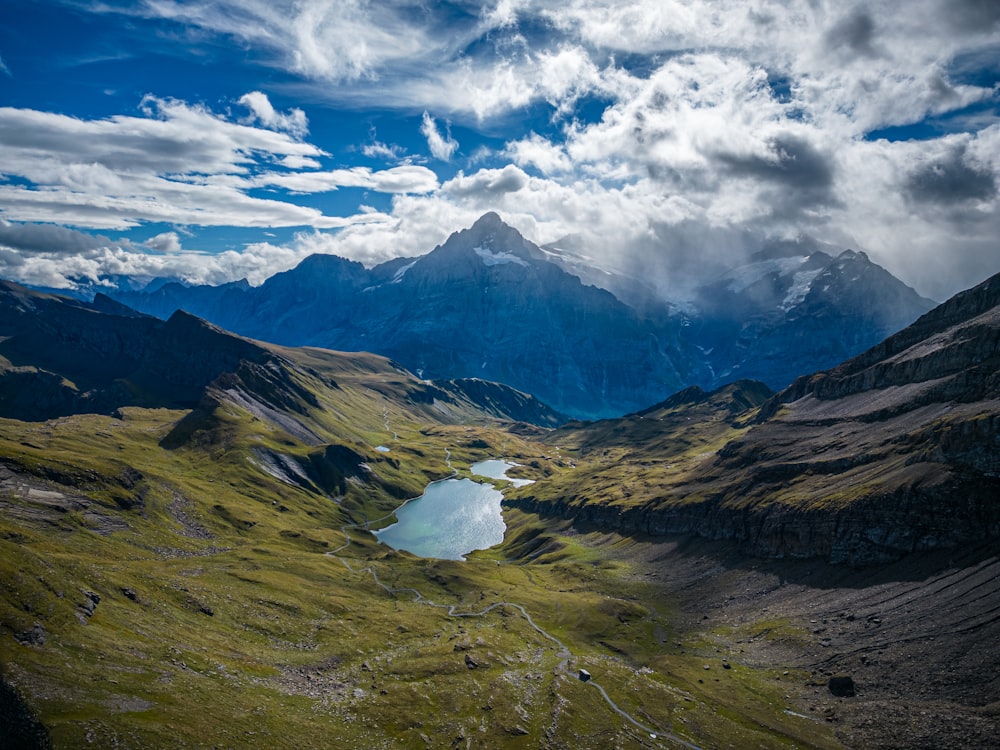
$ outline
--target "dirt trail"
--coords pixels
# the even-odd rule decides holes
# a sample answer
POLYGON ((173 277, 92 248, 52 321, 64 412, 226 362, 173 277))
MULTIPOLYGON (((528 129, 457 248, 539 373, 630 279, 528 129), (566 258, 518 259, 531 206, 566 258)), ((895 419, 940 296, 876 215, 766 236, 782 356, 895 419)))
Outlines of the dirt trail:
MULTIPOLYGON (((516 602, 502 601, 493 602, 482 610, 471 612, 458 612, 458 605, 436 603, 413 587, 392 587, 382 582, 373 566, 356 569, 340 553, 352 544, 351 530, 367 531, 371 526, 392 516, 396 511, 380 518, 364 522, 344 525, 341 529, 345 536, 345 543, 325 554, 340 561, 352 573, 368 573, 376 584, 390 595, 411 594, 413 602, 446 610, 449 617, 460 618, 482 617, 497 609, 508 607, 519 612, 531 628, 557 646, 557 656, 559 661, 555 671, 573 678, 577 676, 568 666, 573 657, 572 652, 561 640, 538 625, 524 606, 516 602)), ((703 750, 701 747, 662 729, 652 728, 642 723, 615 703, 602 685, 590 678, 585 684, 597 690, 611 709, 618 715, 645 734, 656 747, 678 746, 691 750, 703 750)), ((459 473, 451 464, 449 450, 445 449, 447 466, 453 470, 452 478, 459 473)))

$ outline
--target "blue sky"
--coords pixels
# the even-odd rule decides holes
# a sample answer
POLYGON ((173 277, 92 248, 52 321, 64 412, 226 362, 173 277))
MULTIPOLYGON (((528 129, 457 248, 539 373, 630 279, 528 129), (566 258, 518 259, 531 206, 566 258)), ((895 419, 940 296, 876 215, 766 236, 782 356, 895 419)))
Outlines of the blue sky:
POLYGON ((254 284, 315 252, 335 253, 370 263, 423 252, 492 209, 538 243, 566 238, 597 265, 642 274, 669 293, 684 281, 683 258, 704 257, 706 269, 738 264, 770 238, 808 235, 840 247, 861 249, 926 295, 941 299, 1000 270, 1000 93, 1000 5, 993 0, 920 0, 847 4, 809 0, 595 0, 463 2, 269 0, 23 1, 6 4, 0 34, 0 276, 61 289, 118 275, 215 283, 246 277, 254 284))

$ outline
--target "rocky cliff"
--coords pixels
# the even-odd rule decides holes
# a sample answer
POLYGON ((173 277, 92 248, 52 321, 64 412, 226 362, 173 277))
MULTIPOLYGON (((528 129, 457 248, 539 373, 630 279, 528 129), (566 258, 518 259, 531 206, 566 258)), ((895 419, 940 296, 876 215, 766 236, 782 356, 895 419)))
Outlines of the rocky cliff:
POLYGON ((532 511, 567 515, 604 527, 654 534, 693 533, 712 539, 738 539, 750 553, 772 557, 821 557, 854 565, 877 564, 909 553, 1000 537, 1000 275, 936 308, 910 327, 863 354, 831 370, 806 377, 735 419, 718 398, 713 416, 691 413, 705 427, 686 427, 684 410, 705 408, 705 399, 681 395, 669 401, 672 439, 653 442, 636 421, 568 427, 552 435, 553 442, 580 451, 579 465, 569 474, 528 487, 510 502, 532 511), (725 420, 731 428, 728 434, 716 425, 725 420), (616 481, 625 487, 619 495, 613 490, 616 481))

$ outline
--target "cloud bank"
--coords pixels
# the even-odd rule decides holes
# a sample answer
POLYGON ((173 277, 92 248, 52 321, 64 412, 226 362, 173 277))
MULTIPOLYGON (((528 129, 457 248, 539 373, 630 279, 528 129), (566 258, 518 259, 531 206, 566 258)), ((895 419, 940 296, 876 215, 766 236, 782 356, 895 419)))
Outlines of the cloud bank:
MULTIPOLYGON (((1 215, 9 222, 52 222, 92 230, 122 230, 154 222, 183 226, 304 227, 286 247, 257 241, 219 258, 184 255, 200 279, 280 270, 307 250, 338 253, 370 263, 425 251, 487 210, 496 210, 538 243, 570 236, 599 265, 652 274, 666 290, 698 256, 738 263, 758 238, 806 236, 865 251, 924 294, 941 299, 1000 269, 1000 92, 1000 10, 979 0, 884 0, 853 5, 821 0, 560 0, 430 3, 407 0, 329 3, 318 0, 148 0, 142 3, 96 2, 87 6, 96 15, 153 20, 239 48, 259 70, 279 70, 293 79, 304 104, 279 113, 259 89, 238 96, 236 115, 150 94, 143 102, 143 116, 87 120, 31 110, 0 108, 1 215), (368 158, 384 160, 385 169, 331 164, 329 135, 309 131, 314 107, 364 112, 372 106, 407 119, 416 139, 407 147, 372 140, 355 148, 368 158), (331 215, 300 198, 353 187, 391 196, 378 212, 361 205, 349 215, 331 215), (462 128, 462 151, 445 122, 462 128), (466 132, 484 134, 479 145, 466 132)), ((153 265, 182 251, 168 241, 153 265)), ((22 239, 6 255, 28 252, 22 239)), ((118 248, 130 258, 144 248, 118 248)))

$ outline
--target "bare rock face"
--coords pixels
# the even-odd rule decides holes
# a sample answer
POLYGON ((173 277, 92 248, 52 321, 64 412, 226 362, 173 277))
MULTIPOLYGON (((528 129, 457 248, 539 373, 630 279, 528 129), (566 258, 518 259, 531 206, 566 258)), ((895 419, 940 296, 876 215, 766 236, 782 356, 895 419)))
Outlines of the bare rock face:
POLYGON ((42 646, 45 644, 47 635, 44 625, 36 621, 31 628, 15 635, 15 639, 22 645, 42 646))
POLYGON ((953 400, 968 402, 997 395, 1000 378, 1000 273, 975 287, 959 294, 919 318, 915 323, 861 354, 828 371, 800 378, 776 398, 778 403, 788 403, 808 395, 824 400, 842 399, 854 394, 922 383, 930 384, 919 399, 903 399, 903 406, 936 400, 953 400))

